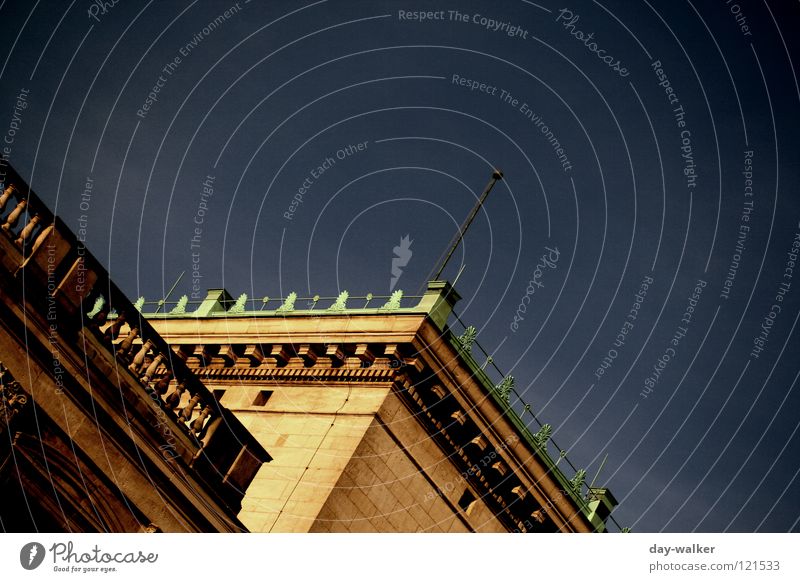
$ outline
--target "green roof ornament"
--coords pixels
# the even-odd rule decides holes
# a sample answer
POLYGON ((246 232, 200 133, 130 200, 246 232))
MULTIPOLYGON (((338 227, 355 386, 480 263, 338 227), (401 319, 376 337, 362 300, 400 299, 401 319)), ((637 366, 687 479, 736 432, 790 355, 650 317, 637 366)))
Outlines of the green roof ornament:
POLYGON ((176 305, 170 312, 172 314, 178 315, 186 313, 186 308, 188 304, 188 295, 182 295, 179 299, 176 305))
POLYGON ((145 298, 144 296, 140 296, 136 301, 134 304, 134 308, 141 313, 145 302, 145 298))
POLYGON ((586 475, 586 469, 579 469, 574 476, 570 481, 570 484, 572 488, 576 493, 580 493, 582 487, 585 481, 586 475))
POLYGON ((246 293, 242 293, 237 299, 232 307, 228 311, 228 313, 238 314, 239 313, 244 313, 245 309, 245 305, 248 297, 246 293))
POLYGON ((297 298, 297 292, 291 292, 285 299, 283 303, 275 312, 290 312, 294 311, 295 307, 295 302, 297 298))
POLYGON ((401 301, 403 294, 402 290, 395 290, 391 295, 389 299, 380 309, 386 310, 390 310, 399 309, 401 301))
POLYGON ((535 442, 541 447, 545 447, 552 434, 552 426, 549 424, 544 424, 534 436, 535 442))
POLYGON ((471 352, 474 343, 476 339, 477 332, 475 326, 468 326, 465 330, 463 334, 457 338, 457 340, 462 349, 467 352, 471 352))
POLYGON ((509 403, 510 399, 511 392, 514 387, 515 381, 513 376, 509 375, 503 378, 503 379, 495 388, 497 395, 507 404, 509 403))
POLYGON ((336 300, 332 305, 328 307, 327 311, 344 311, 346 308, 346 302, 349 296, 349 294, 346 290, 341 292, 338 296, 336 300))
POLYGON ((624 527, 619 531, 622 533, 631 533, 631 531, 632 531, 630 527, 624 527))
POLYGON ((105 300, 103 296, 99 295, 95 301, 92 310, 86 314, 86 318, 90 319, 94 318, 101 310, 104 304, 105 304, 105 300))

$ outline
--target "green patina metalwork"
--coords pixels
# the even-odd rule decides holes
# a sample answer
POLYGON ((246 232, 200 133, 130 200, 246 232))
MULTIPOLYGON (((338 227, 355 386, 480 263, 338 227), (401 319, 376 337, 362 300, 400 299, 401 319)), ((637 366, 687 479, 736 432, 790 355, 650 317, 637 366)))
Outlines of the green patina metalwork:
POLYGON ((186 313, 186 307, 189 303, 189 295, 181 295, 181 299, 178 299, 178 303, 172 309, 171 314, 178 315, 182 313, 186 313))
POLYGON ((391 295, 389 299, 380 309, 386 310, 390 310, 399 309, 401 301, 403 294, 402 290, 395 290, 391 295))
POLYGON ((246 293, 242 293, 237 299, 233 306, 227 312, 234 314, 240 313, 244 313, 246 303, 248 298, 246 293))
POLYGON ((95 317, 101 310, 105 302, 104 296, 100 295, 95 301, 92 310, 86 314, 87 318, 91 319, 95 317))
POLYGON ((515 383, 514 376, 508 375, 498 384, 496 385, 495 390, 499 398, 503 400, 507 404, 509 403, 510 399, 511 392, 514 387, 515 383))
POLYGON ((545 447, 552 434, 552 426, 549 424, 544 424, 534 436, 534 439, 537 444, 542 447, 545 447))
POLYGON ((586 469, 579 469, 574 476, 570 481, 570 484, 572 488, 576 493, 580 493, 586 477, 586 469))
POLYGON ((297 298, 297 292, 291 292, 285 299, 283 303, 275 312, 290 312, 294 311, 295 307, 295 302, 297 298))
POLYGON ((145 297, 141 295, 134 304, 134 308, 138 311, 141 312, 143 307, 145 303, 145 297))
POLYGON ((346 310, 346 304, 349 294, 346 290, 340 293, 337 297, 336 301, 326 310, 330 311, 342 311, 346 310))
POLYGON ((477 333, 475 326, 470 326, 465 329, 463 334, 457 338, 458 342, 465 351, 470 352, 474 343, 476 339, 477 333))
POLYGON ((182 295, 179 299, 176 305, 170 312, 170 314, 182 314, 186 313, 186 308, 188 304, 188 299, 189 301, 188 295, 182 295))

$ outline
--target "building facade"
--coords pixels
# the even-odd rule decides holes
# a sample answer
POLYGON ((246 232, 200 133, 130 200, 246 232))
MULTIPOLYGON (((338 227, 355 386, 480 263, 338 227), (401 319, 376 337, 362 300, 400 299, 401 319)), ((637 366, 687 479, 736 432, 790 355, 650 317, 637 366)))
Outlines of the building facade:
POLYGON ((0 531, 15 532, 234 532, 248 529, 238 518, 244 493, 261 465, 271 459, 269 455, 230 410, 225 409, 179 358, 173 358, 166 343, 108 278, 108 274, 74 234, 42 204, 13 170, 8 170, 0 195, 0 463, 0 531), (117 315, 110 325, 106 318, 112 308, 117 315), (93 310, 99 296, 104 298, 102 308, 93 310), (128 332, 119 337, 123 321, 128 332))
POLYGON ((245 497, 240 517, 251 531, 288 532, 558 532, 604 531, 609 513, 616 502, 607 489, 585 487, 582 471, 568 479, 546 451, 551 428, 545 426, 532 433, 510 405, 513 379, 493 383, 473 354, 474 328, 456 336, 447 325, 459 296, 447 281, 431 281, 424 296, 351 297, 345 292, 334 298, 249 299, 244 294, 235 299, 223 289, 210 290, 205 300, 191 305, 185 297, 163 309, 161 302, 150 304, 161 312, 148 314, 148 303, 141 304, 148 320, 170 346, 273 455, 275 460, 261 468, 245 497))
MULTIPOLYGON (((98 496, 137 508, 126 521, 109 524, 75 508, 84 530, 136 531, 147 528, 168 531, 338 532, 603 532, 616 501, 607 489, 586 486, 583 471, 561 472, 568 462, 559 451, 552 455, 551 428, 538 422, 527 406, 519 414, 511 377, 491 381, 485 356, 477 357, 474 327, 453 332, 458 294, 448 282, 432 280, 423 296, 351 297, 345 292, 334 298, 233 298, 225 289, 210 290, 205 299, 129 303, 78 240, 27 192, 18 178, 0 213, 9 226, 3 238, 3 306, 0 323, 13 332, 0 342, 0 359, 17 380, 3 380, 4 407, 19 411, 15 394, 27 394, 34 427, 43 416, 58 434, 49 438, 67 459, 70 439, 84 455, 72 463, 73 489, 57 493, 89 508, 98 496), (57 304, 57 351, 48 330, 48 308, 57 304), (93 488, 81 487, 74 477, 85 465, 95 477, 93 488), (157 479, 151 484, 131 481, 131 491, 119 486, 121 475, 157 479), (112 458, 98 458, 108 439, 120 453, 112 458), (74 412, 62 418, 61 408, 74 400, 74 412), (76 425, 85 428, 80 440, 72 436, 76 425)), ((15 484, 21 499, 30 491, 49 491, 48 474, 22 478, 36 472, 19 460, 28 435, 35 431, 21 411, 2 429, 4 489, 15 484)), ((53 503, 36 509, 40 522, 55 528, 45 517, 61 515, 53 503)), ((25 525, 24 516, 0 514, 4 522, 25 525)), ((102 514, 128 515, 112 504, 102 514)))

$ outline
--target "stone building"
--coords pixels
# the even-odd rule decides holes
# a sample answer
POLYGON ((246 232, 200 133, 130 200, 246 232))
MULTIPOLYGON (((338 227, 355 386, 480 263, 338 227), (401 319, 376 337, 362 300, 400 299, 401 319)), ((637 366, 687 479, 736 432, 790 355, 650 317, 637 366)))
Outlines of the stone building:
MULTIPOLYGON (((30 294, 40 299, 33 310, 46 319, 46 303, 60 296, 59 327, 71 325, 69 341, 83 346, 92 359, 102 357, 109 391, 116 392, 121 377, 132 386, 123 401, 144 415, 155 401, 183 445, 181 463, 162 463, 164 477, 178 464, 187 478, 197 471, 205 508, 211 499, 236 514, 230 523, 256 532, 577 532, 606 531, 616 501, 606 488, 586 487, 583 471, 576 471, 552 444, 551 433, 516 396, 511 377, 490 380, 490 359, 478 354, 474 327, 453 331, 458 294, 448 282, 431 280, 423 296, 351 297, 345 292, 334 298, 263 298, 233 297, 223 289, 210 290, 205 299, 128 303, 86 251, 78 258, 80 243, 56 220, 56 231, 65 244, 59 286, 46 293, 47 255, 40 250, 52 234, 40 233, 29 250, 7 237, 0 241, 18 255, 9 270, 33 258, 42 287, 30 294), (65 268, 80 257, 91 268, 82 295, 60 291, 74 287, 77 267, 65 268)), ((84 447, 104 438, 105 425, 130 425, 123 410, 109 408, 107 416, 85 423, 91 430, 84 447)), ((5 355, 12 346, 0 345, 0 361, 13 361, 17 378, 25 371, 25 351, 17 341, 15 360, 5 355)), ((114 488, 116 460, 93 467, 114 488)), ((178 525, 147 513, 146 521, 164 529, 179 529, 178 525)), ((191 505, 185 489, 163 507, 191 505)), ((71 379, 69 394, 85 371, 79 366, 65 371, 71 379)), ((6 311, 26 298, 9 295, 3 290, 6 311)), ((58 389, 45 360, 39 373, 48 376, 53 394, 58 389)), ((213 526, 194 524, 183 529, 214 530, 213 526)), ((53 218, 41 210, 41 225, 51 224, 53 218)), ((126 531, 139 528, 132 522, 115 526, 126 531)), ((156 450, 158 433, 147 435, 156 450)), ((46 346, 46 327, 40 340, 46 346)))
POLYGON ((231 411, 221 406, 209 389, 192 373, 118 289, 79 239, 39 201, 14 171, 8 168, 0 196, 0 492, 0 531, 25 532, 247 531, 238 517, 244 492, 263 463, 271 457, 231 411), (118 314, 112 325, 105 324, 110 305, 118 314), (91 311, 98 295, 104 296, 104 308, 91 311), (119 337, 123 321, 127 332, 119 337), (176 400, 178 386, 183 397, 176 400))

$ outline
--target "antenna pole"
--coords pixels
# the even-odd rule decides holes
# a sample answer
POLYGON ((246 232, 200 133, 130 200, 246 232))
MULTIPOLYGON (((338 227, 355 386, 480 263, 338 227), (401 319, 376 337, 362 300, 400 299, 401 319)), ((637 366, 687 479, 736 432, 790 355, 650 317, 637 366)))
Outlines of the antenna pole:
POLYGON ((160 301, 155 313, 158 313, 163 305, 164 305, 184 275, 185 273, 185 269, 179 276, 168 292, 166 296, 160 301))
POLYGON ((438 280, 456 249, 463 239, 466 232, 476 216, 497 181, 502 180, 503 176, 501 171, 495 169, 489 182, 485 188, 481 196, 462 227, 460 228, 459 233, 446 255, 434 277, 433 280, 438 280))
POLYGON ((594 478, 588 488, 592 488, 605 464, 608 456, 607 452, 602 462, 594 478))

